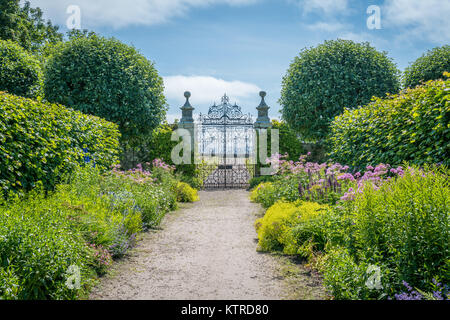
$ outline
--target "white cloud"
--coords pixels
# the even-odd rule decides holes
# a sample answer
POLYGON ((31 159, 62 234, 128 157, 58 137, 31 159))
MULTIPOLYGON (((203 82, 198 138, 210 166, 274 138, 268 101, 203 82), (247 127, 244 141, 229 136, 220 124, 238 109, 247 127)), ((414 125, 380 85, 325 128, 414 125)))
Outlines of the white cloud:
POLYGON ((307 28, 314 31, 318 31, 333 32, 339 31, 347 28, 348 26, 342 23, 336 22, 318 22, 307 26, 307 28))
POLYGON ((185 101, 184 94, 185 91, 190 91, 192 95, 191 100, 193 104, 204 104, 209 105, 218 100, 225 93, 229 96, 234 104, 234 101, 238 102, 242 99, 248 98, 254 96, 258 99, 258 94, 261 90, 257 85, 240 81, 228 81, 208 76, 189 76, 177 75, 164 77, 165 95, 167 99, 179 102, 180 104, 185 101))
POLYGON ((299 0, 298 3, 305 13, 313 12, 318 11, 329 15, 347 10, 348 8, 348 0, 299 0))
POLYGON ((450 1, 446 0, 386 0, 382 10, 382 17, 384 25, 389 28, 399 28, 398 33, 400 33, 402 38, 406 39, 411 37, 415 39, 419 38, 426 39, 439 43, 448 43, 450 40, 450 1))
POLYGON ((260 0, 135 0, 131 1, 117 0, 30 0, 32 7, 39 7, 43 10, 46 17, 59 24, 65 24, 68 17, 66 10, 69 5, 78 5, 81 9, 81 18, 82 28, 86 28, 98 26, 111 26, 115 28, 119 28, 131 25, 153 25, 168 22, 171 18, 183 16, 192 8, 204 7, 212 5, 223 4, 234 6, 247 5, 258 2, 260 0))

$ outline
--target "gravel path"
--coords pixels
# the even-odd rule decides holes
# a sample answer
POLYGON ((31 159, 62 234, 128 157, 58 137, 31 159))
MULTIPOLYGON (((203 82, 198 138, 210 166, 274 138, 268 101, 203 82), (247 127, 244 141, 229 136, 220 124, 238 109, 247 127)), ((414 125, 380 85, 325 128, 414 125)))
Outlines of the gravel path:
POLYGON ((146 233, 136 248, 132 250, 129 257, 115 264, 110 275, 102 279, 98 287, 93 290, 90 299, 132 299, 169 300, 193 299, 202 300, 209 299, 242 300, 288 299, 299 298, 313 299, 323 297, 323 291, 317 278, 310 275, 302 266, 285 264, 286 258, 256 252, 257 242, 254 221, 263 209, 248 200, 248 192, 241 190, 200 192, 201 201, 194 204, 185 205, 182 209, 167 215, 160 229, 146 233), (296 275, 292 277, 285 274, 296 275))

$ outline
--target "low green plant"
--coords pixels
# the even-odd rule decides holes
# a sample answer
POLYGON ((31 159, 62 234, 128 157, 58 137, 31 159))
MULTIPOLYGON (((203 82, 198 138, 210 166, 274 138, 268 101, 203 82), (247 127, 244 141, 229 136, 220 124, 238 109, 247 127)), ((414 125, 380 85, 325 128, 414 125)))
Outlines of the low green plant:
MULTIPOLYGON (((296 201, 295 203, 279 201, 268 209, 264 217, 256 221, 255 226, 258 232, 259 246, 263 251, 282 251, 287 254, 297 254, 305 242, 319 241, 318 237, 315 237, 315 232, 305 232, 306 228, 299 229, 299 226, 311 225, 324 214, 329 209, 328 206, 312 202, 296 201)), ((319 240, 324 243, 323 237, 319 240)))
POLYGON ((189 185, 186 183, 182 182, 178 182, 177 186, 176 187, 177 201, 182 202, 195 202, 199 200, 199 198, 197 190, 193 188, 189 185))

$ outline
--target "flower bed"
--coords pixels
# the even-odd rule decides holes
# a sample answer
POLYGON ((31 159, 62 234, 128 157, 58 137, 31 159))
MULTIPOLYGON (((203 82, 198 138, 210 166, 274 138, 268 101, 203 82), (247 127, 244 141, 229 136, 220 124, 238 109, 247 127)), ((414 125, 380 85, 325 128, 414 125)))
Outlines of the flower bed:
POLYGON ((172 168, 159 161, 153 165, 140 165, 135 169, 126 172, 120 171, 118 165, 104 175, 88 161, 86 165, 79 167, 66 183, 57 186, 55 191, 47 196, 41 188, 37 188, 22 198, 16 197, 0 204, 0 299, 76 299, 87 295, 97 276, 105 273, 114 259, 124 256, 130 248, 135 245, 138 234, 143 230, 157 226, 166 213, 177 208, 177 181, 172 168))
POLYGON ((450 234, 449 225, 450 187, 448 181, 449 171, 443 167, 394 167, 384 164, 374 167, 368 166, 365 172, 349 173, 348 167, 337 164, 324 164, 308 163, 304 156, 297 162, 290 162, 277 155, 269 161, 278 167, 277 174, 272 178, 273 182, 261 184, 252 191, 251 199, 268 208, 265 218, 257 222, 260 249, 269 251, 274 250, 296 255, 307 260, 311 266, 323 272, 324 284, 335 299, 353 299, 448 298, 450 250, 449 246, 450 234))

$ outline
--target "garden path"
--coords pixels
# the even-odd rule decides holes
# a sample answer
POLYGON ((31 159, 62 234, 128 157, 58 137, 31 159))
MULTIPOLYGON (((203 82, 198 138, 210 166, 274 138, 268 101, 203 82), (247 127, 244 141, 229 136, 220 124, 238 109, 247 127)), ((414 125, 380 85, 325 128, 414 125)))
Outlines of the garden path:
POLYGON ((229 191, 200 192, 200 201, 193 204, 183 205, 181 209, 166 216, 160 228, 144 234, 143 239, 128 257, 115 264, 111 273, 102 279, 99 285, 92 292, 90 299, 128 299, 173 300, 192 299, 204 300, 231 299, 257 300, 276 299, 314 299, 325 297, 318 276, 311 273, 302 266, 293 263, 284 257, 256 252, 257 237, 254 227, 254 220, 263 213, 259 205, 250 202, 248 192, 241 190, 227 190, 229 191))

